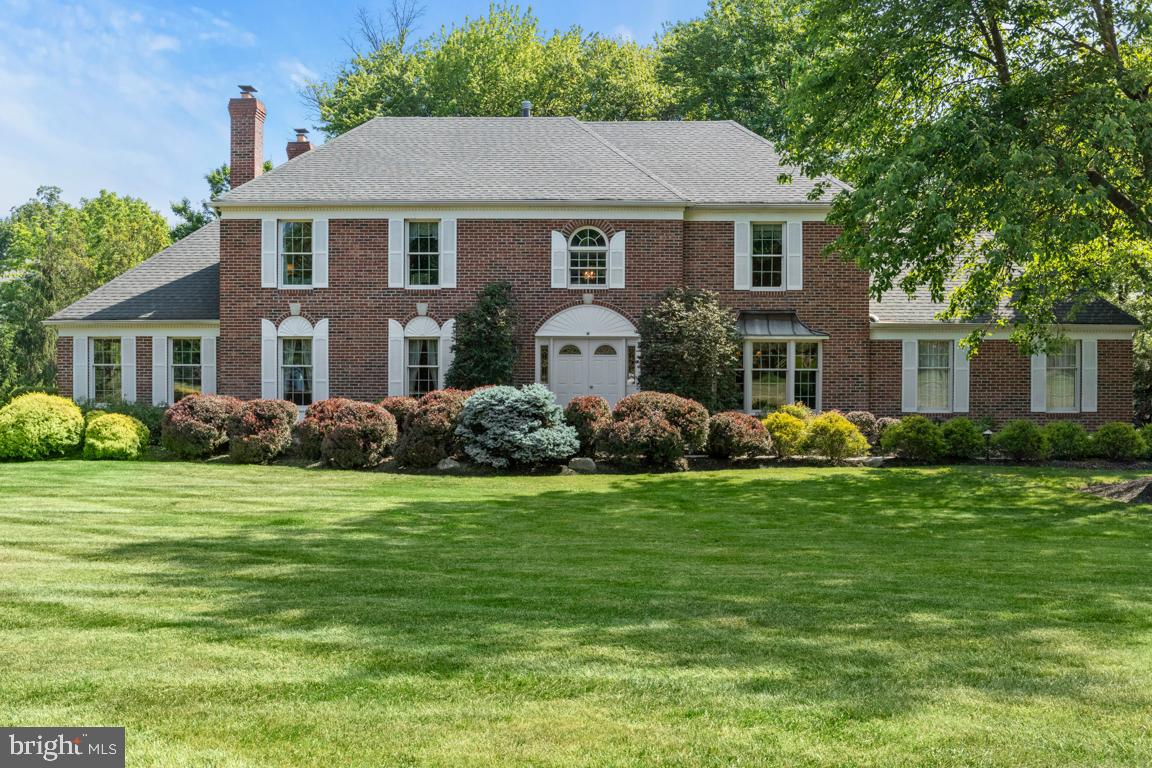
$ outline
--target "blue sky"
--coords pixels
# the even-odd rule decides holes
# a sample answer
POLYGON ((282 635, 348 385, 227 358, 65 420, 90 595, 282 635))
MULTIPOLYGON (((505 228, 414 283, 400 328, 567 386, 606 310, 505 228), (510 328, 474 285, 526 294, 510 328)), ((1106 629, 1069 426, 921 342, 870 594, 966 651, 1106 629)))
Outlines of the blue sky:
MULTIPOLYGON (((69 201, 96 194, 101 188, 141 197, 167 215, 169 201, 187 196, 196 201, 206 195, 203 173, 228 159, 227 101, 239 83, 255 84, 268 110, 265 137, 266 155, 277 164, 285 160, 284 147, 294 127, 313 125, 297 88, 307 78, 328 76, 349 53, 343 40, 354 30, 357 6, 383 9, 385 4, 359 0, 166 3, 131 0, 93 0, 71 3, 48 0, 0 0, 0 212, 27 200, 41 184, 61 186, 69 201)), ((583 0, 579 2, 553 0, 531 5, 546 29, 574 26, 649 41, 665 22, 700 16, 707 0, 583 0)), ((487 0, 425 0, 417 36, 487 12, 487 0)))

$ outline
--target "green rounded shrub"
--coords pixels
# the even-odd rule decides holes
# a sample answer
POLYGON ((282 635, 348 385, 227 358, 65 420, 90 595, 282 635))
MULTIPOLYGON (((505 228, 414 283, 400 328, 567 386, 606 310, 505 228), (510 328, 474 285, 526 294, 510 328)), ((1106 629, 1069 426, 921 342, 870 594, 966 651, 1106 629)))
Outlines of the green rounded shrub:
POLYGON ((813 418, 808 425, 805 445, 808 451, 836 462, 849 457, 867 455, 869 447, 868 442, 858 428, 837 411, 827 411, 813 418))
POLYGON ((1152 424, 1147 424, 1138 429, 1148 449, 1146 454, 1146 458, 1152 458, 1152 424))
POLYGON ((15 398, 0 410, 0 459, 40 459, 63 455, 80 447, 85 423, 79 407, 69 399, 42 393, 29 393, 15 398))
POLYGON ((784 458, 797 455, 804 447, 807 430, 807 423, 802 419, 789 413, 779 411, 767 415, 761 420, 771 440, 772 446, 779 457, 784 458))
POLYGON ((1132 424, 1123 422, 1109 422, 1100 426, 1092 436, 1092 444, 1094 452, 1101 457, 1116 461, 1133 461, 1146 455, 1148 448, 1139 432, 1132 424))
POLYGON ((521 387, 495 386, 486 388, 470 396, 461 412, 455 434, 465 454, 478 464, 500 469, 512 467, 534 467, 558 464, 576 454, 580 447, 576 429, 565 423, 563 411, 548 388, 538 383, 521 387))
POLYGON ((896 424, 887 427, 883 432, 881 443, 883 451, 914 461, 937 462, 946 454, 947 446, 941 428, 926 417, 917 414, 904 417, 896 424))
POLYGON ((1049 445, 1049 454, 1053 459, 1068 460, 1083 459, 1089 455, 1092 449, 1090 437, 1082 425, 1075 421, 1051 421, 1041 428, 1049 445))
POLYGON ((1008 421, 1004 426, 992 439, 992 443, 999 453, 1009 458, 1020 461, 1036 461, 1045 459, 1050 451, 1046 436, 1034 422, 1024 419, 1008 421))
POLYGON ((709 435, 707 451, 711 457, 724 459, 763 456, 771 451, 771 440, 765 427, 755 416, 737 411, 720 412, 712 416, 709 423, 709 435))
POLYGON ((85 434, 82 458, 93 460, 129 460, 139 458, 150 439, 150 431, 147 425, 138 419, 124 414, 111 413, 99 415, 89 421, 85 434))
POLYGON ((951 459, 965 461, 975 459, 983 455, 986 450, 984 438, 980 427, 970 419, 963 417, 956 417, 945 422, 941 427, 941 434, 945 445, 944 456, 951 459))
POLYGON ((780 405, 776 410, 777 413, 784 413, 800 419, 806 422, 811 420, 814 414, 811 408, 804 404, 799 402, 789 404, 780 405))

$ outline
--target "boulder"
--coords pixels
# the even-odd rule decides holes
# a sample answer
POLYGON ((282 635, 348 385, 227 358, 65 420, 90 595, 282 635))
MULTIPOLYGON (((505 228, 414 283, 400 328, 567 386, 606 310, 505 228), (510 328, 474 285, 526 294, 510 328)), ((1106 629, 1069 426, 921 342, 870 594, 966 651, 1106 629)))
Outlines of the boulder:
POLYGON ((574 457, 569 462, 567 467, 579 473, 595 473, 597 470, 596 462, 591 458, 585 457, 574 457))
POLYGON ((463 465, 454 459, 449 457, 441 460, 437 465, 437 469, 442 472, 455 473, 462 471, 463 465))

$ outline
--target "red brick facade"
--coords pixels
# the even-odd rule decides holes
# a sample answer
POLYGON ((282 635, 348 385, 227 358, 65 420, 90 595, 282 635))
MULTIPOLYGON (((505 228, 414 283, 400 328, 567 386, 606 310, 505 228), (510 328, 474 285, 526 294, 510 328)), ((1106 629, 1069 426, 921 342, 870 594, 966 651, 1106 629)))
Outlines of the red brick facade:
POLYGON ((263 145, 263 126, 266 116, 266 110, 261 101, 251 97, 240 97, 229 100, 229 111, 231 122, 231 154, 230 159, 231 185, 234 189, 262 174, 264 160, 263 145))
POLYGON ((73 378, 72 361, 73 338, 69 336, 58 336, 56 346, 56 373, 57 393, 66 397, 72 395, 73 378))

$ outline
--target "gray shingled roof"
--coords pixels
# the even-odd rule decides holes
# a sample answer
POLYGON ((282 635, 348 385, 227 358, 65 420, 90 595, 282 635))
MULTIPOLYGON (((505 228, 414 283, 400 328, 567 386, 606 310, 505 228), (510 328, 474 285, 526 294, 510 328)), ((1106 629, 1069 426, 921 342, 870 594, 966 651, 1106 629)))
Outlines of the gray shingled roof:
MULTIPOLYGON (((899 288, 895 287, 883 294, 879 300, 873 298, 870 302, 870 313, 877 322, 900 324, 929 324, 942 322, 935 316, 945 308, 945 304, 933 302, 927 288, 921 287, 910 297, 899 288)), ((1137 319, 1104 299, 1094 298, 1078 306, 1074 300, 1063 301, 1054 306, 1057 319, 1060 323, 1094 325, 1140 325, 1137 319)), ((1015 319, 1012 308, 1005 306, 1003 310, 1006 316, 1015 319)), ((955 287, 956 283, 952 281, 946 285, 946 293, 955 287)))
MULTIPOLYGON (((800 174, 799 169, 783 165, 771 142, 733 121, 621 121, 617 122, 591 122, 587 125, 630 158, 675 188, 692 202, 700 204, 751 204, 770 203, 800 204, 812 202, 808 197, 817 182, 800 174), (780 174, 792 175, 791 183, 780 184, 780 174)), ((817 201, 827 202, 846 185, 830 178, 825 180, 830 186, 817 201)))
POLYGON ((219 224, 214 222, 207 225, 97 289, 75 303, 53 315, 49 321, 219 320, 219 224))
POLYGON ((575 201, 684 203, 682 196, 606 144, 597 134, 573 118, 525 118, 379 117, 365 123, 227 193, 218 201, 225 205, 302 203, 497 202, 575 201))
MULTIPOLYGON (((224 195, 219 202, 224 205, 335 203, 458 202, 492 203, 554 201, 695 204, 781 203, 806 204, 814 183, 798 174, 790 184, 781 184, 777 177, 796 170, 782 166, 772 144, 732 121, 583 123, 571 117, 497 118, 379 117, 360 126, 224 195)), ((833 192, 845 187, 834 180, 833 192)))

